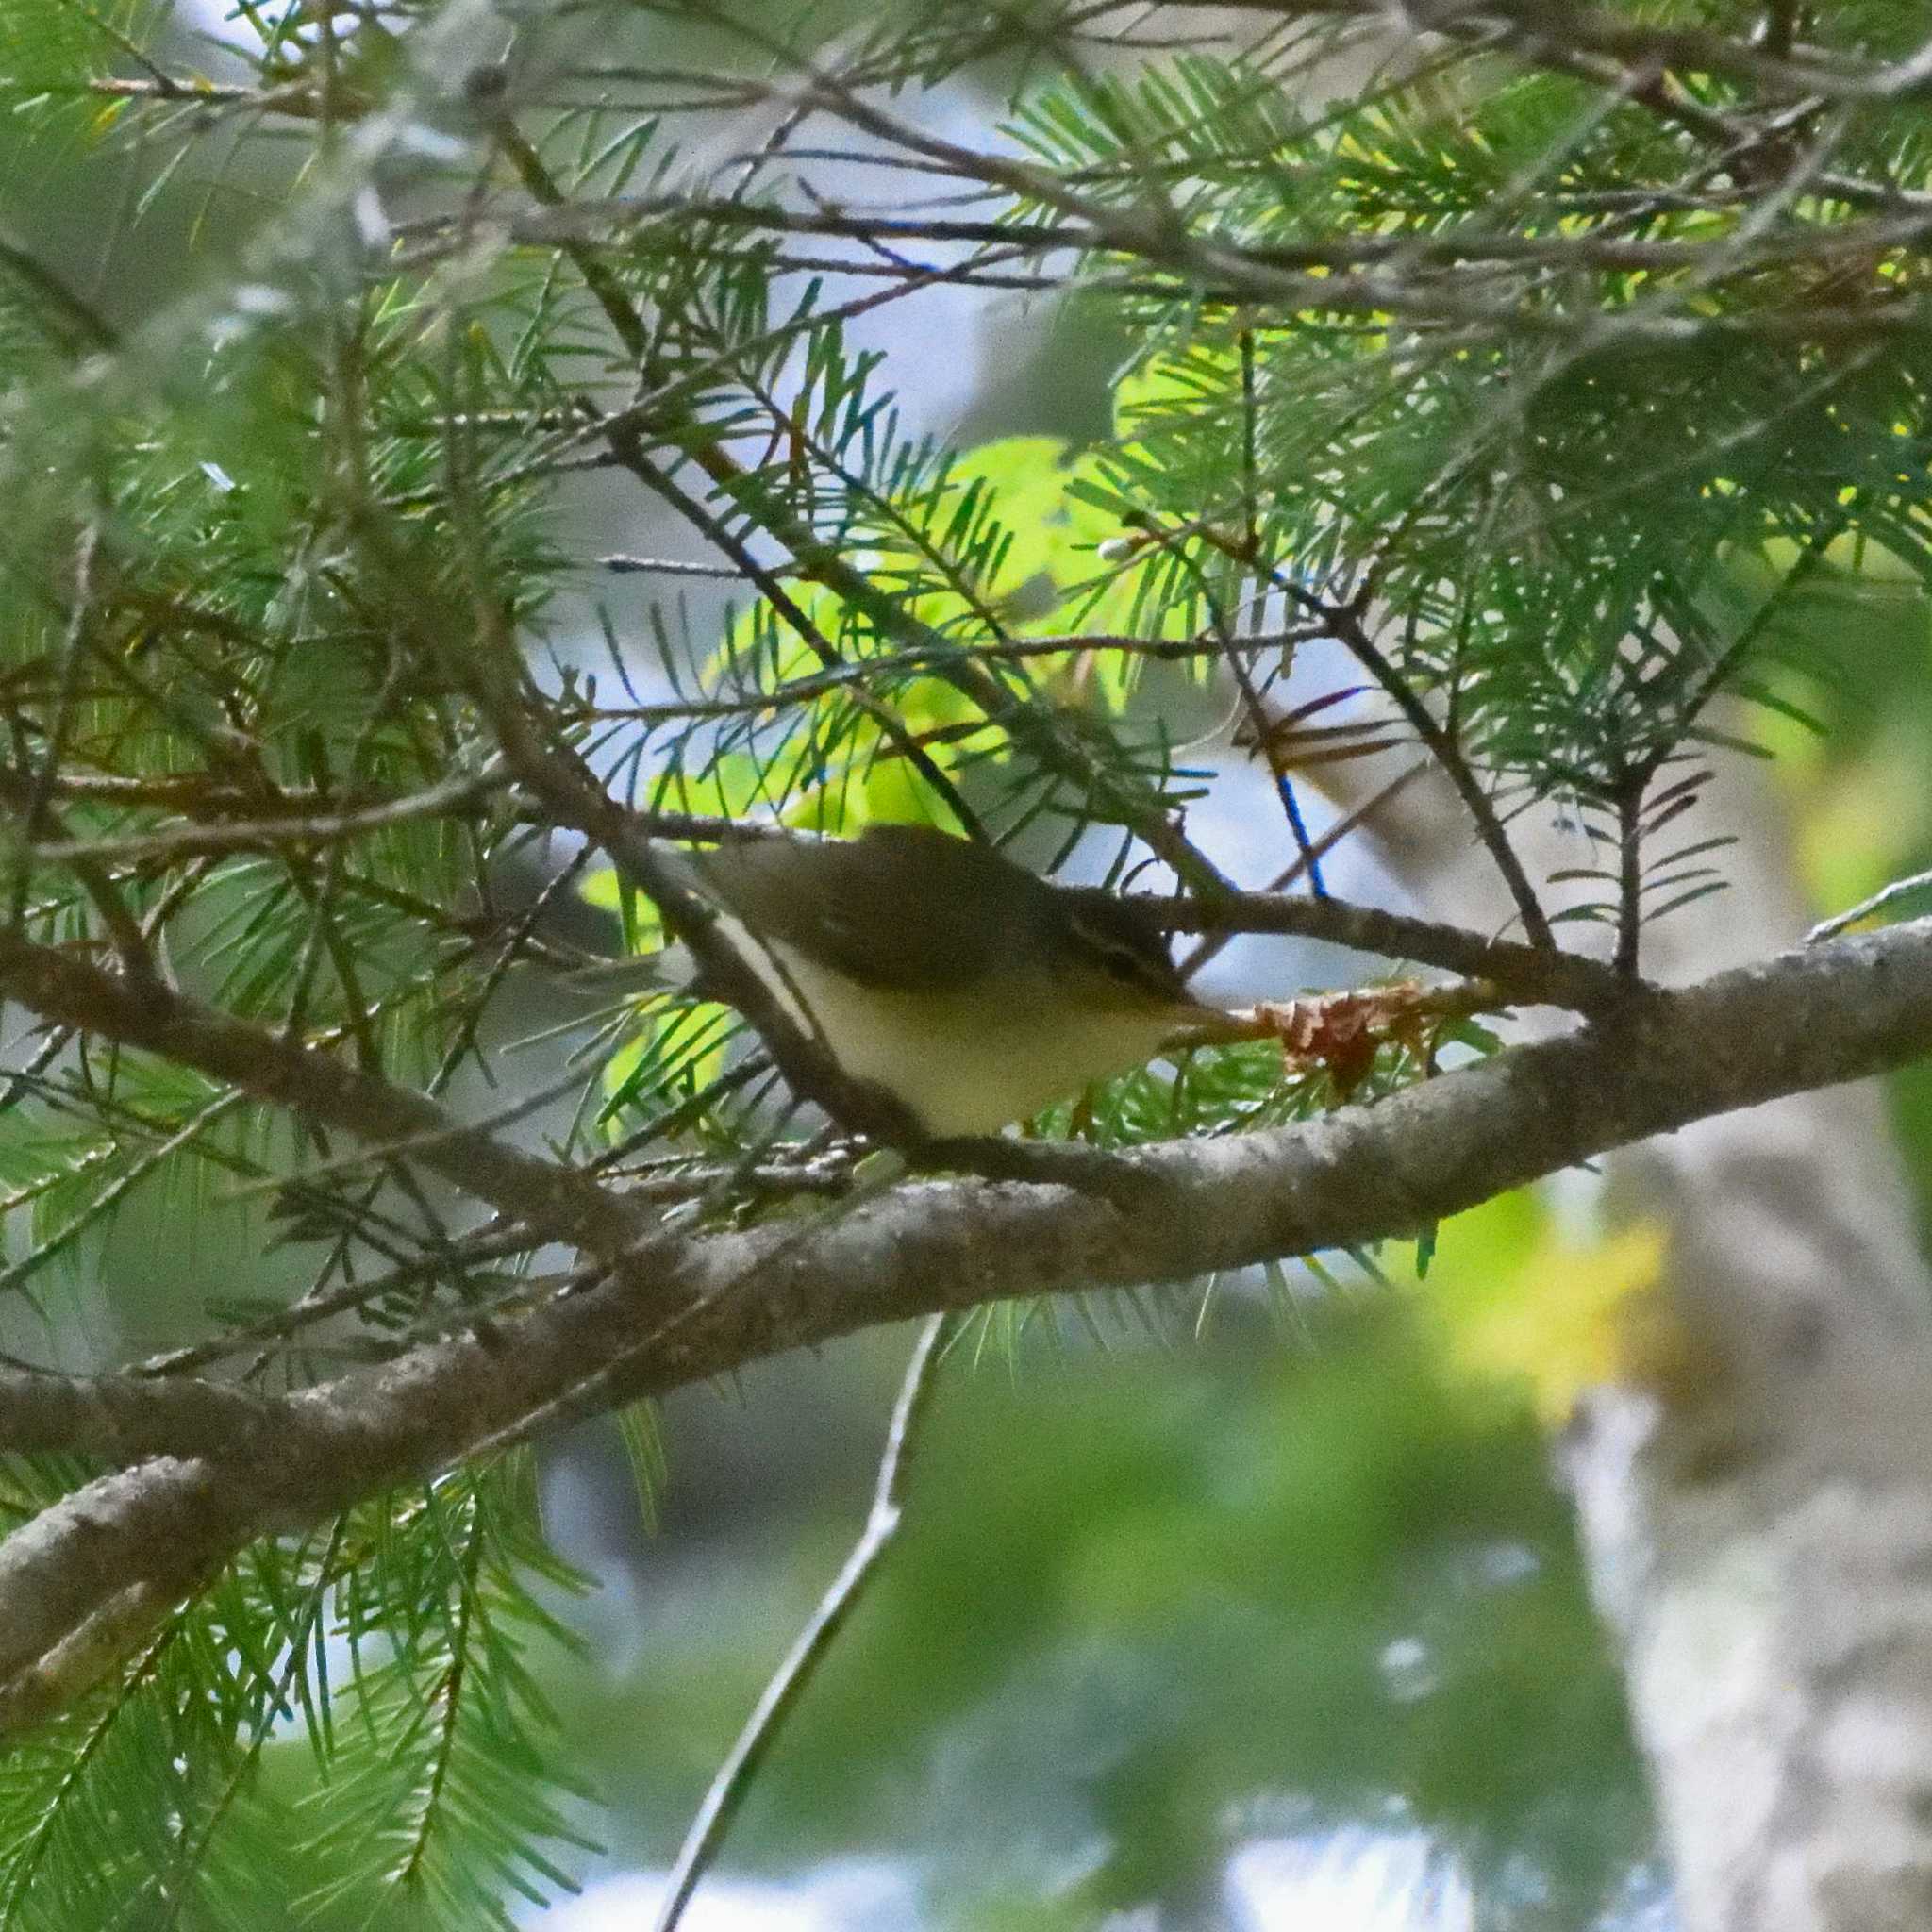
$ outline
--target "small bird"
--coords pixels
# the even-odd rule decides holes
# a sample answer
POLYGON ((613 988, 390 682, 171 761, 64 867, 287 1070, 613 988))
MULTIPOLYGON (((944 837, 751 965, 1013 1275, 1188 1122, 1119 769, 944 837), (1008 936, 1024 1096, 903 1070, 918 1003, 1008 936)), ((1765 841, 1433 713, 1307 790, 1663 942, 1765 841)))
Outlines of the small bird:
POLYGON ((698 961, 691 990, 745 1009, 795 1090, 819 1102, 841 1124, 890 1141, 912 1143, 990 1134, 1098 1079, 1143 1062, 1177 1038, 1212 1038, 1229 1016, 1193 998, 1173 964, 1165 938, 1142 906, 1096 888, 1059 887, 1020 867, 985 845, 924 826, 879 824, 852 841, 774 838, 739 841, 701 852, 652 854, 684 909, 666 908, 667 922, 698 961))

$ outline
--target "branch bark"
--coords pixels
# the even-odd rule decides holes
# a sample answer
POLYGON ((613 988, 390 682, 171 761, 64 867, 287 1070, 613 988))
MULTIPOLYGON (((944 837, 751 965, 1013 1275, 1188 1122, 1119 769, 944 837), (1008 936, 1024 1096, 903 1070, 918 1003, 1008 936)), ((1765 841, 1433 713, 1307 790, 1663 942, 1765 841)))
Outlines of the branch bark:
MULTIPOLYGON (((257 1536, 318 1521, 383 1488, 434 1472, 589 1389, 601 1407, 715 1376, 761 1357, 879 1324, 1007 1297, 1115 1287, 1402 1236, 1553 1170, 1719 1112, 1885 1069, 1932 1049, 1932 921, 1777 957, 1678 991, 1652 993, 1569 1036, 1514 1049, 1379 1103, 1288 1128, 1093 1158, 1105 1191, 1050 1183, 922 1180, 816 1222, 673 1238, 590 1177, 460 1127, 431 1102, 194 1004, 17 938, 0 938, 0 991, 61 1023, 151 1051, 420 1160, 486 1201, 608 1263, 599 1285, 300 1393, 225 1414, 234 1392, 200 1383, 115 1383, 113 1424, 76 1434, 98 1453, 135 1450, 154 1457, 66 1497, 0 1545, 0 1686, 22 1678, 132 1586, 181 1595, 257 1536)), ((50 1421, 44 1402, 0 1407, 0 1446, 46 1445, 50 1421)))

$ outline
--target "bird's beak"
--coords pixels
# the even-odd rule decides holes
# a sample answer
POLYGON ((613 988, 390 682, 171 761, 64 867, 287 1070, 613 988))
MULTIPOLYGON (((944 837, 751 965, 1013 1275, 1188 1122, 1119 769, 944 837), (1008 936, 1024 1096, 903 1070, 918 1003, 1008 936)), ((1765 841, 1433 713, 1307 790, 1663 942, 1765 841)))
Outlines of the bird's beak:
POLYGON ((1172 1010, 1173 1029, 1166 1044, 1177 1048, 1224 1043, 1267 1037, 1257 1030, 1253 1012, 1236 1012, 1191 999, 1176 1004, 1172 1010))

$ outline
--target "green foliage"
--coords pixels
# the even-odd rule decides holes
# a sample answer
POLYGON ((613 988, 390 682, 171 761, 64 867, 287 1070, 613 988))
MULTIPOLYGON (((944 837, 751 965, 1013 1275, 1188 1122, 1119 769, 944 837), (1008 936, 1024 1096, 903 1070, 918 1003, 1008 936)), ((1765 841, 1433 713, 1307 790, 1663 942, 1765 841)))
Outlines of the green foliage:
MULTIPOLYGON (((522 1121, 527 1094, 489 1098, 512 1045, 555 1046, 578 874, 635 951, 658 931, 511 784, 502 709, 637 810, 842 833, 894 820, 986 834, 1056 867, 1089 831, 1116 883, 1155 856, 1200 886, 1189 814, 1225 774, 1174 720, 1189 701, 1237 710, 1287 809, 1254 842, 1308 876, 1300 799, 1367 758, 1433 760, 1507 872, 1521 814, 1568 815, 1587 861, 1511 885, 1522 920, 1608 922, 1631 968, 1647 924, 1721 890, 1729 831, 1702 802, 1714 761, 1777 745, 1806 815, 1809 875, 1836 902, 1927 860, 1924 603, 1932 568, 1922 200, 1932 185, 1924 90, 1767 100, 1747 64, 1637 82, 1449 38, 1357 96, 1327 99, 1346 21, 1289 22, 1236 51, 1091 59, 1091 8, 897 6, 789 21, 713 5, 240 7, 212 44, 151 0, 8 0, 0 8, 0 119, 19 201, 0 237, 0 784, 9 927, 126 970, 144 959, 231 1016, 390 1078, 522 1121), (1099 445, 1023 434, 958 448, 901 417, 897 369, 947 342, 874 346, 873 318, 939 284, 1023 284, 1132 341, 1099 445), (676 572, 599 556, 644 510, 705 550, 736 601, 683 603, 676 572), (1005 133, 941 138, 935 102, 1009 83, 1005 133), (865 156, 821 179, 822 145, 864 137, 865 156)), ((268 1846, 290 1908, 321 1924, 475 1925, 569 1884, 583 1815, 538 1667, 566 1638, 543 1590, 565 1587, 516 1472, 493 1463, 365 1507, 320 1540, 267 1541, 166 1616, 0 1775, 0 1927, 248 1924, 268 1846)), ((1407 1342, 1328 1382, 1108 1439, 1076 1407, 1029 1459, 987 1445, 974 1521, 1030 1544, 972 1601, 984 1648, 926 1707, 956 1717, 1064 1603, 1090 1643, 1156 1657, 1224 1737, 1266 1731, 1334 1806, 1400 1783, 1445 1831, 1529 1835, 1538 1754, 1517 1726, 1582 1623, 1523 1420, 1445 1391, 1407 1342), (1370 1587, 1415 1609, 1482 1534, 1499 1465, 1557 1583, 1516 1601, 1428 1722, 1347 1726, 1374 1674, 1352 1608, 1370 1587), (1241 1440, 1281 1543, 1322 1553, 1291 1575, 1255 1567, 1249 1516, 1215 1491, 1241 1440), (1058 1519, 1076 1494, 1141 1512, 1083 1540, 1058 1519), (1185 1610, 1198 1656, 1156 1634, 1185 1610)), ((184 1344, 243 1376, 294 1387, 523 1305, 542 1242, 176 1064, 56 1031, 24 1045, 0 1098, 8 1336, 94 1357, 86 1291, 119 1217, 209 1246, 275 1243, 286 1280, 218 1279, 184 1344)), ((663 994, 562 1017, 549 1141, 691 1221, 788 1213, 800 1142, 755 1046, 724 1009, 663 994)), ((1337 1071, 1262 1045, 1202 1052, 1071 1098, 1034 1126, 1111 1147, 1307 1120, 1341 1098, 1337 1071)), ((1204 1819, 1274 1775, 1234 1747, 1188 1790, 1174 1723, 1147 1707, 1135 1757, 1090 1794, 1112 1849, 1080 1903, 1094 1912, 1146 1891, 1130 1848, 1200 1873, 1223 1847, 1204 1819)), ((917 1686, 968 1532, 957 1522, 913 1543, 866 1668, 917 1686)), ((1475 1024, 1382 1045, 1350 1091, 1374 1101, 1494 1042, 1475 1024)), ((1916 48, 1922 8, 1860 0, 1815 24, 1845 63, 1916 48)), ((17 1521, 92 1473, 25 1458, 8 1474, 17 1521)), ((1743 38, 1756 10, 1712 4, 1609 9, 1743 38)), ((1593 1653, 1576 1748, 1621 1749, 1593 1653)), ((843 1764, 866 1758, 877 1688, 831 1721, 843 1764)), ((821 1814, 834 1836, 882 1802, 883 1771, 821 1814)), ((1058 1317, 1008 1310, 980 1338, 1058 1317)), ((1039 1679, 1079 1675, 1073 1641, 1039 1679)))
POLYGON ((372 1538, 371 1558, 345 1568, 336 1599, 351 1671, 326 1707, 316 1706, 324 1776, 292 1812, 297 1866, 312 1874, 308 1890, 290 1888, 296 1918, 324 1925, 427 1923, 508 1924, 508 1900, 516 1893, 538 1904, 573 1885, 555 1854, 597 1849, 570 1821, 566 1800, 590 1795, 558 1753, 555 1718, 531 1665, 532 1647, 571 1644, 570 1632, 530 1594, 530 1574, 570 1581, 533 1533, 526 1500, 498 1473, 485 1472, 429 1487, 406 1507, 348 1529, 372 1538))
MULTIPOLYGON (((305 1542, 264 1546, 194 1602, 164 1619, 121 1668, 61 1720, 9 1755, 0 1788, 0 1920, 27 1927, 88 1924, 256 1926, 270 1897, 301 1923, 326 1925, 508 1924, 504 1900, 570 1889, 555 1853, 595 1849, 566 1809, 588 1793, 556 1752, 555 1721, 531 1662, 575 1640, 532 1593, 533 1582, 569 1589, 575 1580, 543 1547, 514 1466, 480 1469, 373 1504, 305 1542)), ((3 1500, 10 1517, 42 1506, 81 1472, 21 1467, 3 1500)))

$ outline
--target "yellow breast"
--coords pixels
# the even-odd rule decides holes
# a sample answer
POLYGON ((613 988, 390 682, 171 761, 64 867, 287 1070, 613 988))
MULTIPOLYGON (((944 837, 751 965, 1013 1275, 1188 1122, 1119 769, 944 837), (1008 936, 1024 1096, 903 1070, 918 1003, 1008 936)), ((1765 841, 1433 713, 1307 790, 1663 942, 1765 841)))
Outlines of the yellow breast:
POLYGON ((822 1041, 844 1073, 891 1092, 937 1139, 991 1133, 1100 1078, 1146 1061, 1174 1030, 1174 1016, 1096 1008, 1073 1009, 1042 985, 1036 999, 966 991, 908 992, 867 986, 822 966, 781 941, 753 942, 741 924, 726 914, 720 922, 796 1025, 822 1041))

